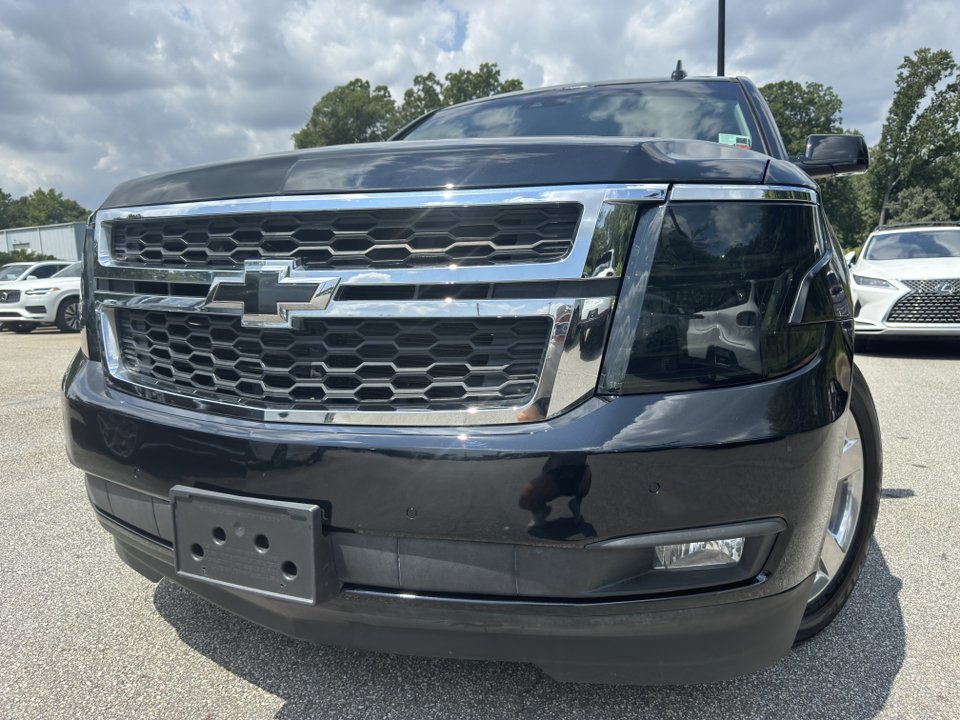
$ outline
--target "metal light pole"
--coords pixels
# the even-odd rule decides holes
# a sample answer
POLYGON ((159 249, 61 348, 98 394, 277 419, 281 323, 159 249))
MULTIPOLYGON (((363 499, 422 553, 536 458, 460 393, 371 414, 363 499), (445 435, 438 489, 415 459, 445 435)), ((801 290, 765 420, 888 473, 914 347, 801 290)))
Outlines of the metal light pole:
POLYGON ((724 58, 725 52, 725 0, 718 0, 719 4, 718 11, 718 43, 717 76, 725 76, 724 58))

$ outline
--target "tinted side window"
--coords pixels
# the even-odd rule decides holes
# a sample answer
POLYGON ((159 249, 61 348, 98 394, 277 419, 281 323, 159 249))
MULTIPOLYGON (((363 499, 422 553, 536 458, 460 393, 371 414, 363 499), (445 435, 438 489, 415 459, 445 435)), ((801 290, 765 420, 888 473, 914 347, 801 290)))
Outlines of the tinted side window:
POLYGON ((51 277, 55 273, 62 269, 62 266, 56 265, 46 265, 34 269, 30 274, 33 275, 39 279, 43 279, 51 277))

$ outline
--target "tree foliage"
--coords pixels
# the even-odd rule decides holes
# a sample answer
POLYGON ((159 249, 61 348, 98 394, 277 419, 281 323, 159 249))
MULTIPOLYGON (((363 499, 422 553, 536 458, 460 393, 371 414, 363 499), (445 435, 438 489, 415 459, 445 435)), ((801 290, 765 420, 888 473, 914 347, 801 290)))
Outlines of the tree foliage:
POLYGON ((792 155, 804 155, 807 136, 813 134, 825 134, 842 133, 842 101, 832 88, 815 82, 809 82, 804 85, 794 81, 783 80, 765 85, 760 89, 777 122, 788 153, 792 155))
POLYGON ((907 187, 899 193, 895 201, 891 201, 888 206, 890 217, 894 222, 902 223, 934 221, 946 221, 951 219, 949 209, 934 189, 927 187, 915 187, 907 187))
POLYGON ((413 86, 405 91, 402 103, 397 104, 386 86, 377 86, 371 90, 369 81, 357 78, 328 92, 313 107, 310 118, 301 130, 293 134, 294 146, 298 149, 320 146, 346 144, 386 140, 402 127, 424 114, 445 106, 491 95, 523 89, 522 82, 515 78, 502 80, 496 63, 482 63, 476 71, 463 69, 447 74, 442 81, 432 72, 414 77, 413 86))
MULTIPOLYGON (((920 48, 899 66, 892 103, 878 145, 870 150, 871 168, 864 176, 824 180, 820 182, 825 209, 844 245, 850 247, 859 245, 877 222, 911 222, 935 220, 960 220, 960 85, 957 74, 958 67, 949 51, 920 48)), ((770 106, 790 154, 803 154, 808 134, 850 132, 842 128, 842 101, 832 88, 815 83, 800 84, 791 80, 767 84, 761 90, 770 106)))
POLYGON ((38 262, 48 260, 57 260, 56 256, 36 253, 26 250, 15 250, 11 252, 0 252, 0 266, 16 262, 38 262))
POLYGON ((899 193, 913 187, 950 191, 953 185, 951 212, 956 213, 956 191, 952 181, 956 178, 960 151, 960 79, 956 75, 958 67, 949 51, 919 48, 912 57, 906 56, 898 69, 896 88, 879 143, 874 152, 870 186, 871 203, 881 224, 886 221, 899 193))
POLYGON ((392 117, 397 111, 387 86, 377 86, 372 91, 368 81, 357 78, 328 92, 314 105, 311 116, 304 127, 292 136, 297 149, 309 147, 379 141, 388 138, 392 117))
POLYGON ((62 194, 51 188, 45 191, 38 187, 33 193, 14 199, 11 195, 0 190, 0 229, 46 225, 85 220, 90 212, 71 199, 65 199, 62 194))

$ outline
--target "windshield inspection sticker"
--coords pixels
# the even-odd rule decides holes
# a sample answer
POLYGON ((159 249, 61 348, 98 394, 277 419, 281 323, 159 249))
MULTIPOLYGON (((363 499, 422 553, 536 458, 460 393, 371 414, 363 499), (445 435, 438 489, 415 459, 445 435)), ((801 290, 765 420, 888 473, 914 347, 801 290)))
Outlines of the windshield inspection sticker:
POLYGON ((732 145, 746 149, 751 149, 751 139, 749 136, 735 135, 737 134, 718 133, 718 143, 723 144, 732 145))

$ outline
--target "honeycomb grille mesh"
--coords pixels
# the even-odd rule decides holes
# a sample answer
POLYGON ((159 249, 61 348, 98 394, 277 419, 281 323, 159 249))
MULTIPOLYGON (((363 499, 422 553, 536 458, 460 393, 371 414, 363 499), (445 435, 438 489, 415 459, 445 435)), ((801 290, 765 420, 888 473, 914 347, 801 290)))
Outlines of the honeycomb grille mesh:
POLYGON ((454 263, 460 265, 492 265, 554 261, 562 258, 571 250, 582 207, 578 202, 528 205, 381 209, 366 211, 325 211, 283 214, 249 214, 167 219, 143 219, 113 223, 111 244, 114 260, 130 266, 241 268, 246 260, 298 258, 307 268, 357 268, 445 266, 454 263))
POLYGON ((245 328, 236 316, 118 309, 117 322, 122 361, 128 372, 160 387, 202 397, 266 408, 340 410, 462 409, 466 407, 499 407, 523 403, 535 390, 552 323, 548 317, 439 319, 305 319, 297 330, 245 328))
POLYGON ((960 279, 937 279, 933 280, 899 280, 914 291, 896 302, 889 315, 887 321, 897 323, 920 323, 941 324, 960 323, 960 279))

